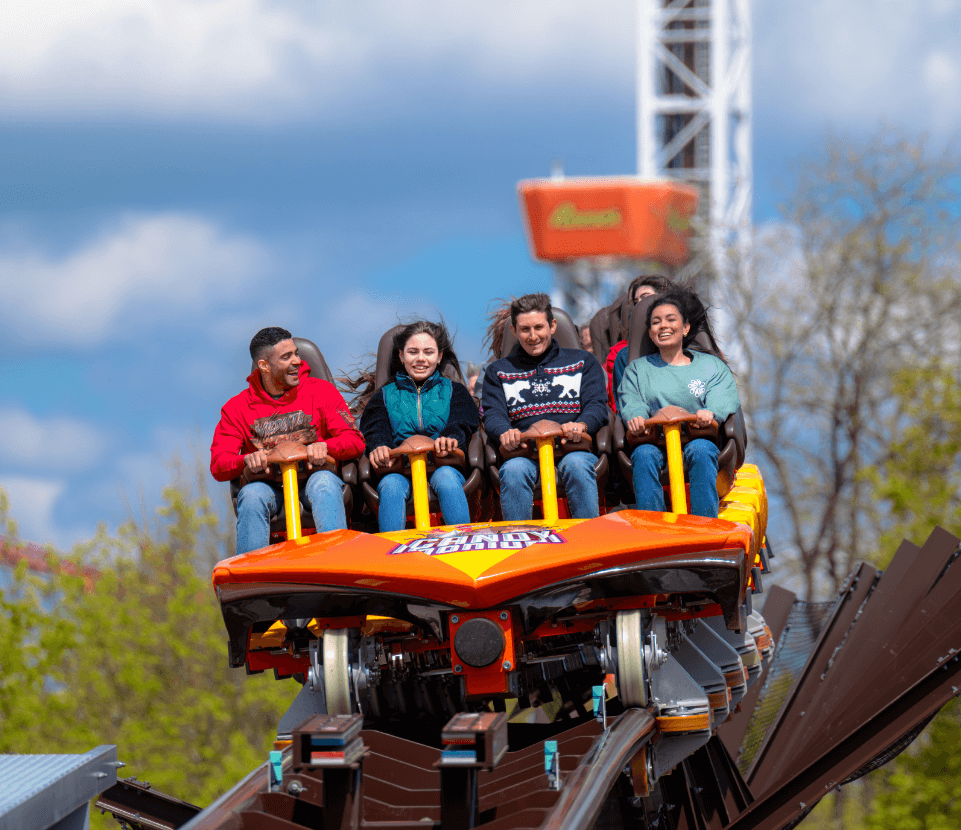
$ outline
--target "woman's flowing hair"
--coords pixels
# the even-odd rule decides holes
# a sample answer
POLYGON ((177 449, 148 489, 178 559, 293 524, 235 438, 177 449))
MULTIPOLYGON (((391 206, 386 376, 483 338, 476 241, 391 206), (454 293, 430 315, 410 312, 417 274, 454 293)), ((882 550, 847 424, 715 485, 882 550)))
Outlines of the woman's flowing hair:
POLYGON ((505 300, 498 298, 491 302, 499 304, 493 310, 488 311, 487 318, 490 322, 483 342, 485 346, 489 344, 490 351, 495 359, 500 357, 503 344, 504 331, 510 320, 510 303, 505 300))
MULTIPOLYGON (((437 370, 444 374, 447 367, 454 366, 457 375, 462 375, 459 361, 453 348, 451 338, 445 325, 424 320, 416 320, 406 325, 395 335, 391 351, 388 376, 391 380, 403 367, 399 354, 413 335, 426 333, 432 337, 443 355, 437 370)), ((355 376, 338 378, 350 397, 349 405, 355 417, 359 418, 376 390, 376 366, 360 369, 355 376)))
POLYGON ((690 324, 690 329, 683 341, 682 347, 713 354, 726 363, 726 359, 717 344, 705 305, 694 291, 686 288, 676 287, 662 294, 659 294, 647 309, 645 338, 649 336, 653 312, 657 307, 668 304, 675 306, 681 314, 683 322, 690 324), (700 331, 705 333, 713 349, 706 349, 694 339, 700 331))

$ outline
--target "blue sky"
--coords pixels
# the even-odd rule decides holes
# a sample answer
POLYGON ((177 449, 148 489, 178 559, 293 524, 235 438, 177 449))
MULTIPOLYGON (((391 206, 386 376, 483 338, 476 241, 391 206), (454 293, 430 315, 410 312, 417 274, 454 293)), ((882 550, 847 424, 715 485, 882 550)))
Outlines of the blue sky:
MULTIPOLYGON (((442 314, 453 329, 461 358, 480 359, 486 307, 491 299, 551 287, 551 270, 530 260, 515 196, 517 180, 547 175, 556 158, 570 175, 630 174, 634 169, 634 3, 623 0, 589 4, 557 0, 475 5, 423 2, 312 3, 294 0, 9 0, 0 9, 0 343, 4 364, 0 394, 0 478, 24 538, 68 548, 106 522, 109 528, 159 504, 171 457, 204 458, 222 403, 244 385, 249 337, 263 325, 283 325, 318 342, 333 367, 348 369, 401 314, 442 314)), ((775 221, 799 156, 816 155, 827 129, 867 136, 883 121, 945 141, 961 122, 961 0, 846 0, 756 1, 754 16, 754 126, 755 220, 775 221)))

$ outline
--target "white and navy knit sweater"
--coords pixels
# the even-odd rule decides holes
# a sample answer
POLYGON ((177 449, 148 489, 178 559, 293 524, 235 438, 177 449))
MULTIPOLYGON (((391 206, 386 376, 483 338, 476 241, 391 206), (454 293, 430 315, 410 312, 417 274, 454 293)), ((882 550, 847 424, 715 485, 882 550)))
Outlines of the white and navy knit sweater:
POLYGON ((484 378, 482 404, 485 431, 496 439, 513 427, 522 431, 538 420, 546 419, 561 423, 578 421, 586 424, 588 432, 593 434, 608 421, 608 412, 604 371, 594 356, 584 350, 560 348, 554 339, 551 345, 541 356, 531 357, 518 345, 508 357, 495 361, 487 367, 484 378))

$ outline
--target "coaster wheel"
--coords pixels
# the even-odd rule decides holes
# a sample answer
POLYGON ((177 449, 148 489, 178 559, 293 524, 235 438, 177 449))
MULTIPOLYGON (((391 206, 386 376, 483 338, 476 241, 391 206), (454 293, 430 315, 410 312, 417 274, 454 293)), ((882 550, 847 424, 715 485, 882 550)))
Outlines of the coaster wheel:
POLYGON ((617 644, 617 687, 622 704, 626 707, 646 707, 648 703, 648 680, 645 656, 642 610, 636 609, 617 613, 615 620, 617 644))
POLYGON ((323 635, 323 665, 324 687, 328 714, 335 715, 352 714, 348 652, 349 629, 327 629, 323 635))

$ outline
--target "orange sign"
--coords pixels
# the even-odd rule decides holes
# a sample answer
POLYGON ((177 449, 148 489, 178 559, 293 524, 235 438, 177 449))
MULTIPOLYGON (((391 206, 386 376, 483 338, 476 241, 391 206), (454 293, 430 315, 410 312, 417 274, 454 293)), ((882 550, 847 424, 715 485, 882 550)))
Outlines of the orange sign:
POLYGON ((533 180, 521 182, 518 189, 534 256, 541 260, 558 261, 595 256, 619 256, 656 260, 675 266, 683 264, 689 258, 688 241, 691 218, 697 209, 698 193, 693 186, 667 181, 653 182, 627 178, 593 179, 533 180))

